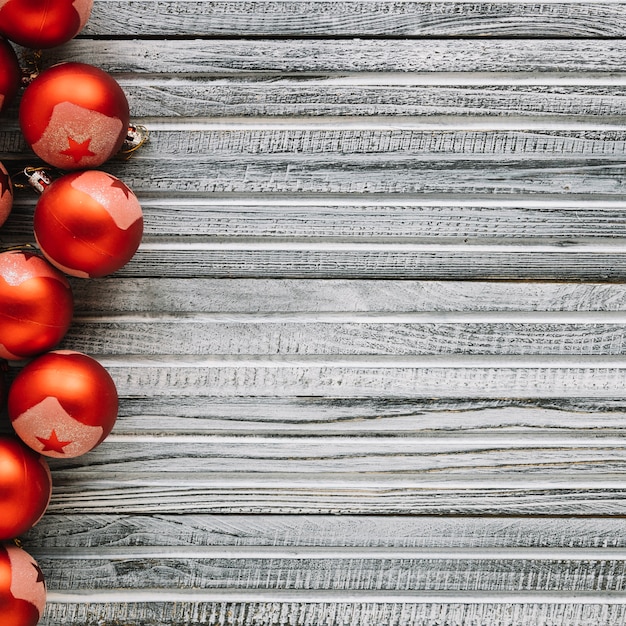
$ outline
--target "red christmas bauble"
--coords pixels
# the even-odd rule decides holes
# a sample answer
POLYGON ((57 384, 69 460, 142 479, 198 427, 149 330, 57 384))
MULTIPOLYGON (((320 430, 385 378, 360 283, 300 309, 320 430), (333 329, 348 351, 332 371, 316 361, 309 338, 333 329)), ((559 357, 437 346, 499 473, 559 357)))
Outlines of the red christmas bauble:
POLYGON ((11 211, 13 203, 13 188, 10 176, 9 176, 8 172, 2 163, 0 163, 0 227, 6 221, 11 211))
POLYGON ((44 255, 54 266, 71 275, 84 278, 105 276, 123 267, 132 257, 140 245, 143 232, 143 219, 141 207, 134 193, 121 181, 112 175, 96 170, 65 174, 55 181, 44 191, 37 204, 34 216, 34 232, 36 240, 44 255))
POLYGON ((41 73, 26 89, 21 100, 19 114, 20 125, 25 139, 39 157, 51 165, 63 170, 96 168, 117 153, 126 138, 130 121, 129 105, 122 88, 109 74, 93 66, 81 63, 60 63, 41 73))
POLYGON ((18 360, 34 356, 55 347, 66 333, 71 323, 73 314, 73 298, 71 288, 65 276, 53 267, 44 259, 34 254, 18 251, 0 252, 0 358, 18 360))
MULTIPOLYGON (((11 44, 0 36, 0 112, 10 103, 17 93, 21 82, 21 72, 17 56, 11 44)), ((2 19, 0 16, 0 24, 2 19)))
POLYGON ((107 370, 96 360, 84 354, 71 351, 55 351, 36 358, 22 369, 9 389, 8 412, 16 433, 28 446, 46 456, 62 458, 71 458, 84 454, 102 442, 113 428, 118 413, 118 396, 114 382, 107 370))
POLYGON ((9 626, 36 626, 44 611, 47 597, 45 582, 43 574, 36 561, 24 550, 9 542, 0 543, 0 623, 9 626))
POLYGON ((55 47, 68 41, 77 35, 85 25, 90 15, 94 0, 0 0, 0 31, 9 39, 23 46, 35 49, 55 47))
POLYGON ((11 539, 23 534, 35 525, 43 515, 51 498, 52 480, 48 465, 44 458, 29 448, 16 438, 8 435, 0 435, 0 540, 11 539))

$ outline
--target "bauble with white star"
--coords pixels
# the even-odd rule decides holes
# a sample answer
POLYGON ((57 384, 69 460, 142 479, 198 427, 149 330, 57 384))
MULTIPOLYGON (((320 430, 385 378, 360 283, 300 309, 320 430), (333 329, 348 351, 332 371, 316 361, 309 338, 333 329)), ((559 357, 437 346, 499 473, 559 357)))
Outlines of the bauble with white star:
POLYGON ((0 546, 0 623, 6 626, 36 626, 44 612, 47 595, 43 572, 33 557, 24 550, 9 542, 2 542, 0 546))
POLYGON ((9 390, 8 401, 8 413, 14 429, 19 438, 32 449, 46 456, 61 458, 72 458, 84 454, 97 446, 108 436, 116 421, 118 410, 118 395, 114 381, 106 369, 95 359, 81 352, 59 350, 47 353, 28 363, 16 377, 9 390))
POLYGON ((100 170, 89 170, 67 174, 56 180, 44 190, 35 208, 34 221, 34 233, 37 243, 45 257, 54 265, 65 273, 82 278, 102 277, 120 269, 132 258, 140 245, 143 232, 143 213, 137 197, 121 180, 100 170))
POLYGON ((127 136, 130 122, 129 106, 124 91, 113 77, 101 69, 84 63, 67 62, 55 65, 44 71, 34 79, 24 92, 20 103, 19 120, 24 138, 36 154, 46 163, 62 170, 71 170, 97 168, 119 151, 127 136))

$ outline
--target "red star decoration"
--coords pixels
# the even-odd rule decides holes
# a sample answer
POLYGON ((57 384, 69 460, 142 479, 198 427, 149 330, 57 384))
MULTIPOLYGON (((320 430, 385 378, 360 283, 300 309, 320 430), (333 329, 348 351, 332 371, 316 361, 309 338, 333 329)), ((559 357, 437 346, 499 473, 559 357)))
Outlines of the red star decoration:
POLYGON ((8 174, 0 170, 0 198, 7 192, 11 192, 10 179, 8 174))
POLYGON ((68 136, 69 148, 59 153, 61 154, 71 156, 75 163, 79 163, 83 157, 94 156, 96 154, 89 150, 89 146, 91 141, 91 137, 80 143, 76 142, 72 137, 68 136))
POLYGON ((111 176, 112 182, 110 187, 120 189, 125 195, 127 199, 129 198, 129 194, 131 193, 130 189, 120 180, 116 178, 112 177, 111 176))
POLYGON ((45 586, 46 585, 43 573, 39 565, 33 562, 32 565, 35 569, 37 573, 37 577, 36 582, 38 583, 42 582, 45 586))
POLYGON ((63 448, 74 442, 71 441, 60 441, 54 429, 51 433, 48 439, 37 437, 37 438, 44 446, 42 451, 54 451, 61 454, 65 454, 63 448))

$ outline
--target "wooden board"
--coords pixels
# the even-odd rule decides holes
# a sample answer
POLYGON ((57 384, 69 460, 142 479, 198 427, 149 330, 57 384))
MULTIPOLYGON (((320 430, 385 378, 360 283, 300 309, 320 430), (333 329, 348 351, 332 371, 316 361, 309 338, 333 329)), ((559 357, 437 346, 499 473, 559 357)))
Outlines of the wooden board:
MULTIPOLYGON (((61 347, 89 352, 109 369, 120 391, 120 415, 111 437, 84 458, 51 460, 55 489, 47 515, 21 540, 38 560, 48 580, 49 604, 40 626, 163 626, 385 625, 614 626, 625 622, 626 408, 625 101, 626 3, 614 2, 209 1, 96 0, 91 18, 79 39, 43 53, 42 68, 64 60, 92 63, 112 73, 128 95, 133 121, 147 127, 151 140, 128 161, 111 161, 101 168, 119 176, 138 194, 144 210, 145 236, 137 256, 116 275, 96 280, 71 279, 76 303, 75 319, 61 347)), ((38 162, 20 136, 15 103, 0 124, 0 159, 14 173, 38 162)), ((0 231, 0 246, 31 243, 35 193, 19 191, 12 216, 0 231)), ((12 363, 10 379, 23 363, 12 363)))

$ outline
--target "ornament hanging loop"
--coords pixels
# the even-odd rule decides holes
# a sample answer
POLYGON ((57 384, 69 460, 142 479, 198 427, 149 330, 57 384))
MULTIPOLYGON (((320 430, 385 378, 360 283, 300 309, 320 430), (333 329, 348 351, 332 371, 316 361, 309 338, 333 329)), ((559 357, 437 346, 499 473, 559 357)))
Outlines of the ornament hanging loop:
POLYGON ((130 159, 132 155, 148 141, 149 137, 149 132, 147 128, 143 126, 130 124, 127 133, 126 138, 117 156, 124 160, 130 159))
POLYGON ((25 88, 38 77, 40 73, 40 67, 42 55, 42 50, 30 50, 22 56, 23 64, 21 68, 22 76, 22 84, 25 88))
POLYGON ((0 247, 0 253, 11 252, 17 252, 38 253, 39 249, 31 243, 24 243, 22 244, 17 244, 8 246, 4 246, 0 247))
POLYGON ((23 171, 17 174, 12 180, 13 184, 16 189, 27 189, 32 188, 39 193, 43 193, 53 181, 53 179, 49 168, 41 167, 26 167, 23 171), (18 176, 26 178, 25 182, 21 182, 15 178, 18 176))

